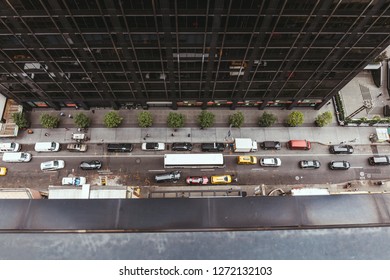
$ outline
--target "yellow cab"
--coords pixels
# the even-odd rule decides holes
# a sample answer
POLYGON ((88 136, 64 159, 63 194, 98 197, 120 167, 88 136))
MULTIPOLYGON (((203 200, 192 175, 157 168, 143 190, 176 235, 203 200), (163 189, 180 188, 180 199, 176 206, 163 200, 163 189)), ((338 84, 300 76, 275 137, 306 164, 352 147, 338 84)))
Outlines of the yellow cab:
POLYGON ((237 159, 237 164, 241 165, 242 164, 246 164, 253 165, 257 164, 257 158, 254 156, 238 156, 237 159))
POLYGON ((217 175, 215 176, 211 176, 211 184, 230 184, 232 181, 232 176, 230 175, 217 175))
POLYGON ((0 167, 0 176, 5 176, 7 172, 7 168, 5 167, 0 167))

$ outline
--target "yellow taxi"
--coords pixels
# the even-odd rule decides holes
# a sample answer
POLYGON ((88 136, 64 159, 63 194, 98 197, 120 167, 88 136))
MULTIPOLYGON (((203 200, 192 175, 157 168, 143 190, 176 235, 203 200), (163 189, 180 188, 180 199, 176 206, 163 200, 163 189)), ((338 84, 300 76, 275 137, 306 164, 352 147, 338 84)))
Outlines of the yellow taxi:
POLYGON ((216 176, 211 176, 211 184, 230 184, 232 181, 232 176, 230 175, 218 175, 216 176))
POLYGON ((0 176, 5 176, 7 172, 7 168, 5 167, 0 167, 0 176))
POLYGON ((237 164, 241 165, 241 164, 245 165, 246 164, 253 165, 257 164, 257 157, 253 156, 238 156, 237 159, 237 164))

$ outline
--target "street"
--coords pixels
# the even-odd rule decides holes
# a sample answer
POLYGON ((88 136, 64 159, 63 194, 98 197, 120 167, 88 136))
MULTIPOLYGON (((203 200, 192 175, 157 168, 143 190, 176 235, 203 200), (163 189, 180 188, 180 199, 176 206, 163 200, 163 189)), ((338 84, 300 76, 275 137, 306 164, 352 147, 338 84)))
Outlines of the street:
MULTIPOLYGON (((54 153, 41 153, 31 152, 34 158, 28 163, 2 163, 8 170, 8 174, 0 178, 0 182, 3 188, 24 187, 42 190, 46 190, 49 185, 61 185, 61 178, 71 175, 87 177, 87 182, 92 185, 100 185, 100 176, 107 176, 108 180, 107 185, 146 186, 154 185, 165 186, 176 186, 185 185, 185 177, 190 176, 207 176, 228 174, 233 175, 238 179, 236 185, 300 185, 341 183, 353 180, 382 180, 389 179, 389 166, 368 166, 367 158, 375 154, 390 154, 390 145, 381 146, 361 145, 355 147, 355 152, 350 155, 334 155, 329 153, 327 146, 314 143, 311 151, 294 151, 283 148, 277 151, 270 150, 266 151, 260 150, 254 153, 246 153, 258 157, 258 161, 262 157, 279 157, 282 162, 281 167, 263 167, 259 165, 237 165, 236 158, 242 153, 235 153, 225 150, 224 154, 225 168, 207 169, 181 169, 181 179, 176 183, 167 183, 155 184, 154 175, 175 170, 163 167, 163 155, 167 153, 191 153, 189 152, 174 152, 170 151, 150 152, 140 151, 140 144, 136 144, 132 153, 107 153, 105 145, 93 144, 88 144, 88 151, 84 153, 70 152, 64 150, 54 153), (40 162, 63 158, 65 162, 65 168, 59 171, 44 172, 40 170, 40 162), (94 170, 86 171, 79 169, 80 161, 88 161, 94 159, 100 160, 103 164, 102 169, 98 171, 94 170), (351 162, 351 168, 347 170, 329 170, 328 163, 333 160, 345 160, 351 162), (314 160, 318 160, 322 163, 320 169, 301 169, 298 165, 299 160, 314 160)), ((23 151, 33 151, 33 145, 23 145, 23 151)), ((200 152, 200 144, 195 144, 192 153, 200 152)))

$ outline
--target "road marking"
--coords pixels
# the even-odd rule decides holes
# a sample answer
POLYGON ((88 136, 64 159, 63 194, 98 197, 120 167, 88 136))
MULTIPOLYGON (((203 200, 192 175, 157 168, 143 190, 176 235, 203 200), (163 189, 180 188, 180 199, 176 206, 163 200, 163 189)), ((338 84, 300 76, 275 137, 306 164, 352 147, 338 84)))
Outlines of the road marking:
POLYGON ((265 169, 262 168, 252 168, 251 171, 261 171, 265 169))
POLYGON ((200 169, 200 171, 215 171, 215 169, 200 169))
POLYGON ((357 168, 355 169, 360 168, 364 168, 361 166, 353 166, 349 167, 352 169, 353 168, 357 168))
POLYGON ((148 172, 165 172, 165 170, 148 170, 148 172))

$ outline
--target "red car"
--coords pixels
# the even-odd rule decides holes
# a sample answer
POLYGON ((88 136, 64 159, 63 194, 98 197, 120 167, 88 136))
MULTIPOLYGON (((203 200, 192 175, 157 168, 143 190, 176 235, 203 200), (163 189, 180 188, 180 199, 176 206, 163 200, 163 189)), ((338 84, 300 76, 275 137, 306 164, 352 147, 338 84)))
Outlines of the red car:
POLYGON ((192 177, 187 177, 186 179, 186 183, 190 185, 203 185, 208 184, 209 180, 208 177, 204 176, 196 176, 192 177))

